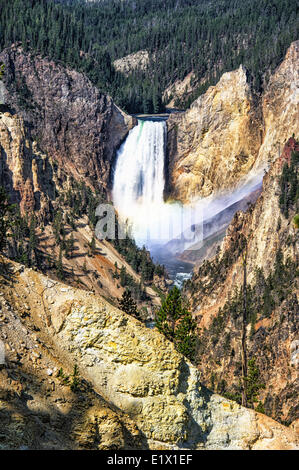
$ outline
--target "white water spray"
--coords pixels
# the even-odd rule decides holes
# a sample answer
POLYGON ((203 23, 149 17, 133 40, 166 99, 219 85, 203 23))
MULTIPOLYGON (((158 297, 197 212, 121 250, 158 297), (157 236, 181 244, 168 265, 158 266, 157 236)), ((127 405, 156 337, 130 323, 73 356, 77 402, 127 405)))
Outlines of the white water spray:
POLYGON ((164 169, 166 134, 166 122, 162 121, 139 120, 137 126, 132 129, 118 152, 113 185, 113 202, 122 221, 130 225, 132 234, 139 246, 145 244, 150 250, 156 246, 166 244, 169 240, 180 239, 180 252, 188 248, 202 240, 202 232, 201 228, 204 220, 210 218, 245 196, 261 181, 262 175, 252 175, 242 187, 221 197, 211 197, 194 201, 186 206, 178 202, 174 203, 166 203, 163 198, 164 186, 164 169))

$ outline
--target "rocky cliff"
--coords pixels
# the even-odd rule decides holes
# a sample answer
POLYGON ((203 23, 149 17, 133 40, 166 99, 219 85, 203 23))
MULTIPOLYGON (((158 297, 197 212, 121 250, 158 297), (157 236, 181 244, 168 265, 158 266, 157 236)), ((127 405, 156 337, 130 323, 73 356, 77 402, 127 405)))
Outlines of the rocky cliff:
POLYGON ((22 213, 30 213, 34 211, 38 214, 42 215, 45 222, 49 216, 51 202, 55 200, 55 185, 53 168, 49 159, 46 155, 39 151, 36 142, 32 141, 30 133, 22 118, 18 115, 7 112, 0 113, 0 148, 1 152, 0 171, 0 184, 6 188, 10 195, 13 203, 19 204, 22 213))
POLYGON ((166 196, 175 198, 185 202, 198 197, 205 197, 230 190, 238 185, 253 168, 256 173, 277 155, 288 137, 299 132, 298 125, 299 82, 298 77, 299 41, 291 44, 283 62, 273 75, 263 97, 252 96, 250 82, 245 69, 241 65, 238 70, 224 74, 216 86, 209 88, 206 93, 198 98, 185 113, 171 115, 167 123, 168 129, 168 186, 166 196))
POLYGON ((139 70, 143 71, 147 69, 150 61, 150 53, 146 50, 140 50, 140 51, 133 53, 121 58, 114 61, 113 63, 115 70, 122 73, 126 75, 130 75, 133 71, 139 70))
POLYGON ((288 424, 295 422, 298 417, 298 409, 294 399, 298 392, 297 377, 298 369, 298 230, 292 221, 299 208, 296 199, 296 190, 298 183, 298 166, 299 146, 295 139, 291 138, 264 178, 262 193, 255 204, 245 212, 237 212, 228 228, 219 253, 210 261, 205 261, 195 272, 191 281, 187 282, 185 291, 188 296, 199 327, 198 351, 197 362, 205 384, 229 396, 240 397, 241 355, 241 339, 244 291, 243 287, 244 273, 244 242, 247 247, 246 267, 247 277, 246 311, 248 357, 255 361, 253 368, 255 375, 253 386, 258 387, 250 405, 257 406, 260 402, 260 408, 274 418, 288 424))
POLYGON ((37 55, 23 52, 21 48, 14 46, 0 53, 0 60, 5 64, 5 73, 1 90, 2 99, 7 106, 18 113, 32 129, 32 135, 39 143, 44 152, 48 153, 67 173, 75 177, 84 179, 97 188, 102 185, 106 188, 109 182, 110 173, 116 150, 129 131, 133 124, 133 119, 125 114, 115 105, 110 97, 100 92, 83 74, 70 70, 37 55))
POLYGON ((297 138, 299 131, 299 124, 298 120, 299 110, 299 41, 293 42, 287 52, 284 60, 270 79, 268 86, 262 98, 262 111, 264 127, 263 141, 260 149, 255 167, 258 168, 268 162, 274 161, 277 155, 281 155, 284 145, 289 137, 294 133, 297 138))
POLYGON ((6 366, 0 372, 3 379, 1 389, 2 447, 49 448, 143 448, 160 449, 179 448, 192 449, 295 449, 296 439, 293 431, 282 426, 269 418, 212 393, 201 385, 198 371, 158 332, 147 328, 140 322, 114 308, 100 297, 50 280, 41 274, 2 260, 1 285, 2 326, 0 336, 6 347, 6 366), (47 400, 43 399, 42 392, 46 394, 47 400), (9 442, 7 436, 14 437, 9 442), (78 369, 72 367, 76 362, 78 369))

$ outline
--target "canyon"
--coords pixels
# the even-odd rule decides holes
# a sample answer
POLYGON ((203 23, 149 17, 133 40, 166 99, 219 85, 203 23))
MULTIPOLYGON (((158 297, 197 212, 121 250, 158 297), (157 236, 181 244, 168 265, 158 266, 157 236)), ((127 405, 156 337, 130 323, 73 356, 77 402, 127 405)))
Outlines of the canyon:
MULTIPOLYGON (((26 123, 21 115, 6 111, 0 114, 0 139, 1 155, 0 178, 1 183, 9 193, 11 202, 19 206, 22 216, 30 218, 33 213, 38 223, 36 231, 39 253, 43 260, 41 267, 51 275, 55 275, 55 269, 46 261, 49 256, 54 260, 59 258, 59 249, 54 232, 55 217, 60 210, 63 214, 63 222, 69 221, 66 225, 66 236, 69 240, 72 233, 74 246, 72 256, 63 256, 65 271, 68 275, 68 282, 96 292, 113 302, 122 295, 124 289, 116 281, 114 277, 116 264, 119 270, 123 268, 134 280, 136 284, 141 283, 141 278, 108 240, 95 240, 95 254, 90 256, 90 245, 94 234, 90 227, 87 212, 79 214, 79 219, 74 230, 70 223, 73 211, 73 207, 67 202, 70 195, 78 193, 81 182, 76 173, 73 177, 68 166, 62 166, 47 152, 42 151, 39 143, 32 136, 30 126, 26 123)), ((150 286, 145 286, 150 304, 155 305, 160 305, 160 297, 154 292, 150 286)), ((11 247, 10 255, 14 259, 16 250, 11 247)), ((82 199, 86 196, 84 189, 82 199)), ((97 185, 94 179, 92 184, 97 185)))
MULTIPOLYGON (((70 220, 72 207, 67 202, 75 192, 83 199, 92 193, 101 201, 110 202, 118 163, 131 136, 139 133, 136 119, 120 110, 110 97, 100 92, 83 74, 65 68, 36 54, 25 52, 17 45, 2 51, 0 59, 5 64, 5 74, 0 85, 0 144, 1 154, 0 181, 23 216, 36 215, 39 252, 45 257, 50 251, 57 261, 60 255, 55 238, 55 216, 60 210, 65 221, 67 239, 74 232, 77 256, 61 257, 68 275, 63 283, 47 265, 27 267, 3 255, 0 264, 1 341, 5 348, 5 364, 0 365, 0 416, 4 426, 0 434, 0 449, 298 449, 296 397, 297 393, 298 343, 298 287, 296 271, 298 266, 298 231, 292 221, 296 213, 296 205, 290 205, 288 216, 282 215, 280 195, 283 166, 298 149, 298 65, 299 45, 298 41, 291 45, 284 60, 273 75, 262 97, 254 95, 245 67, 224 74, 216 86, 210 88, 185 112, 171 114, 164 125, 167 136, 163 177, 155 191, 151 177, 148 185, 150 197, 158 197, 163 207, 175 203, 185 207, 193 200, 204 198, 207 203, 245 187, 249 187, 223 219, 217 253, 214 247, 205 259, 191 259, 198 265, 183 289, 198 327, 198 361, 189 362, 157 329, 147 328, 143 321, 119 310, 117 301, 125 289, 118 285, 117 277, 123 267, 139 285, 143 282, 149 300, 139 303, 140 308, 150 304, 150 315, 154 315, 169 287, 169 281, 160 275, 147 283, 116 246, 106 240, 95 240, 94 253, 90 252, 93 231, 87 210, 78 215, 74 231, 70 220), (268 415, 242 406, 230 398, 239 381, 240 323, 230 312, 216 342, 212 323, 243 281, 241 237, 247 239, 247 261, 248 285, 255 283, 256 269, 262 269, 266 279, 272 272, 277 253, 282 253, 283 262, 295 263, 290 286, 292 290, 267 316, 259 315, 247 329, 249 355, 257 358, 261 378, 266 384, 260 395, 268 415), (258 182, 263 184, 252 200, 246 198, 258 182), (230 332, 229 347, 225 342, 230 332)), ((138 198, 146 186, 142 183, 137 192, 131 191, 129 203, 138 198)), ((157 130, 156 148, 165 146, 161 132, 157 130)), ((153 125, 144 125, 147 137, 153 135, 153 125)), ((118 204, 127 201, 119 186, 118 204)), ((136 157, 132 148, 126 157, 136 157)), ((153 173, 160 167, 157 160, 153 173)))
POLYGON ((19 114, 30 128, 32 135, 40 144, 44 152, 48 152, 55 161, 70 175, 77 178, 83 178, 96 189, 102 186, 107 189, 109 183, 110 173, 116 150, 134 123, 134 119, 123 112, 115 105, 110 97, 102 93, 88 80, 86 76, 73 70, 69 70, 36 54, 24 53, 20 47, 15 46, 4 50, 0 55, 0 59, 3 63, 5 68, 5 75, 1 87, 1 96, 4 104, 19 114))
POLYGON ((263 179, 262 191, 256 202, 246 211, 238 211, 233 218, 217 253, 209 261, 205 260, 194 272, 192 278, 185 286, 186 292, 196 316, 200 331, 199 338, 198 363, 205 385, 222 392, 235 393, 239 386, 241 345, 240 338, 242 311, 241 303, 244 274, 244 248, 239 248, 246 240, 246 266, 248 289, 251 293, 247 298, 250 320, 247 324, 247 338, 248 356, 255 359, 255 363, 259 371, 259 382, 264 385, 258 397, 265 404, 266 412, 282 422, 296 425, 298 409, 294 398, 297 394, 298 367, 297 363, 298 351, 298 231, 292 221, 297 209, 290 205, 288 216, 282 213, 280 196, 281 192, 281 177, 284 165, 290 161, 292 152, 299 152, 299 144, 291 137, 283 149, 280 157, 276 159, 263 179), (289 268, 290 276, 286 281, 284 275, 289 268))
MULTIPOLYGON (((210 87, 186 112, 172 113, 167 121, 167 139, 165 197, 183 202, 224 193, 245 183, 251 173, 262 175, 265 167, 278 155, 287 139, 298 130, 298 70, 299 40, 290 46, 283 61, 271 78, 262 97, 257 97, 253 92, 246 69, 242 66, 236 71, 225 73, 215 87, 210 87)), ((136 124, 136 120, 116 107, 110 97, 100 93, 84 75, 64 68, 35 54, 23 53, 20 47, 15 46, 2 51, 0 59, 4 64, 6 72, 3 80, 0 84, 2 101, 17 112, 30 127, 33 137, 38 140, 44 152, 48 152, 68 174, 83 178, 95 187, 110 191, 116 152, 132 127, 136 124)))

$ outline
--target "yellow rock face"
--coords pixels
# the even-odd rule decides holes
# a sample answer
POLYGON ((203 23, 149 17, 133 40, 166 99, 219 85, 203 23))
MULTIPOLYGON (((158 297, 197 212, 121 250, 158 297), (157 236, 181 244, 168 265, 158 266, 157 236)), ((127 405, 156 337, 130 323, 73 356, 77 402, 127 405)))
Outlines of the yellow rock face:
POLYGON ((299 41, 295 41, 288 50, 285 59, 271 78, 267 89, 262 101, 262 108, 265 130, 262 144, 255 167, 263 166, 264 163, 272 161, 281 154, 284 144, 293 133, 298 139, 299 129, 299 41))
POLYGON ((248 83, 245 69, 241 66, 238 70, 224 74, 217 85, 208 89, 206 93, 196 100, 188 111, 181 115, 171 115, 168 122, 169 136, 169 145, 172 146, 172 137, 175 132, 175 138, 176 146, 170 149, 170 157, 171 178, 173 186, 173 196, 185 202, 195 197, 207 197, 217 190, 226 189, 233 186, 240 177, 248 173, 256 160, 261 142, 261 130, 248 83))
POLYGON ((6 112, 0 114, 0 154, 1 176, 6 187, 10 192, 14 202, 18 202, 22 213, 29 213, 37 209, 35 196, 40 200, 40 209, 47 205, 47 194, 51 193, 52 187, 51 175, 46 173, 48 168, 47 164, 48 158, 36 149, 36 142, 32 142, 29 135, 28 128, 24 125, 24 121, 19 115, 6 112))
POLYGON ((27 138, 22 120, 18 116, 14 116, 8 113, 0 113, 0 139, 1 161, 2 172, 5 173, 6 184, 10 184, 13 189, 19 196, 19 200, 21 203, 21 209, 34 210, 33 169, 31 166, 32 158, 32 151, 31 146, 27 138))
POLYGON ((229 449, 273 448, 291 449, 296 447, 296 437, 292 431, 268 418, 213 393, 201 386, 198 370, 174 349, 173 345, 156 331, 146 328, 144 324, 116 309, 100 297, 88 292, 65 286, 31 270, 19 271, 18 265, 14 264, 15 268, 14 283, 14 290, 10 290, 10 301, 16 310, 20 298, 29 305, 30 312, 30 321, 40 329, 40 333, 57 357, 63 357, 69 364, 78 363, 80 375, 89 381, 97 393, 128 416, 145 437, 148 446, 153 449, 182 448, 229 449))
POLYGON ((294 133, 298 134, 299 129, 298 118, 299 89, 298 76, 299 40, 291 45, 284 61, 272 77, 260 104, 253 98, 244 67, 240 66, 238 70, 224 74, 216 86, 209 88, 205 94, 199 97, 185 113, 171 115, 168 121, 169 196, 187 202, 194 198, 205 197, 230 190, 238 185, 252 169, 256 172, 263 168, 278 155, 280 146, 294 133))

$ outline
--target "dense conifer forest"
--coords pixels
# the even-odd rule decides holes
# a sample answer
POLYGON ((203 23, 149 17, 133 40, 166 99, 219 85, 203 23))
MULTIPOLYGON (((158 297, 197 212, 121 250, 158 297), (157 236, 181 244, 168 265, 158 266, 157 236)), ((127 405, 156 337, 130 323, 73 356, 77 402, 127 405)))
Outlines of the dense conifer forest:
POLYGON ((215 83, 223 72, 237 68, 242 63, 247 67, 256 91, 261 91, 271 71, 279 64, 291 42, 298 38, 298 2, 294 0, 203 0, 102 0, 91 2, 80 0, 0 0, 0 49, 16 42, 22 42, 24 49, 30 48, 66 65, 86 73, 100 89, 111 94, 117 103, 128 112, 157 112, 163 110, 162 92, 177 79, 182 79, 192 70, 195 74, 193 95, 177 105, 186 106, 210 85, 215 83), (127 77, 114 69, 113 61, 139 50, 147 50, 150 54, 150 62, 147 70, 136 70, 127 77))

